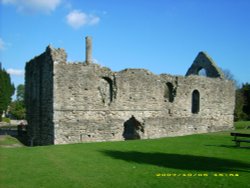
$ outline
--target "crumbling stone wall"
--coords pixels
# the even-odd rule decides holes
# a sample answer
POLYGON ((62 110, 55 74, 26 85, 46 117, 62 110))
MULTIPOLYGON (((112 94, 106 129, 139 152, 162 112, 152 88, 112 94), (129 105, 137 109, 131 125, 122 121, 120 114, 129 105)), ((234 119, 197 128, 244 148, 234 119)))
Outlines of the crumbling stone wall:
POLYGON ((54 104, 54 77, 53 79, 54 71, 54 64, 57 63, 66 62, 66 55, 63 49, 54 49, 49 46, 44 53, 28 62, 25 69, 25 94, 26 110, 28 125, 28 132, 30 139, 31 144, 37 145, 41 145, 54 144, 54 116, 53 118, 54 110, 53 106, 54 104))
MULTIPOLYGON (((61 49, 55 49, 48 47, 46 52, 27 63, 26 68, 26 98, 28 123, 32 128, 30 133, 39 145, 50 144, 60 144, 95 141, 124 140, 125 124, 134 116, 144 130, 139 136, 142 139, 210 132, 223 130, 232 129, 233 125, 234 95, 234 87, 232 82, 224 79, 219 71, 216 72, 217 76, 207 74, 207 77, 191 74, 197 72, 197 64, 208 72, 213 72, 214 68, 218 70, 215 64, 207 62, 203 65, 197 58, 185 77, 181 76, 173 76, 165 74, 160 75, 156 75, 144 69, 126 69, 119 72, 114 72, 107 68, 90 62, 66 63, 66 53, 61 49), (196 67, 194 72, 192 67, 196 67)), ((206 54, 202 53, 202 59, 207 59, 206 54)))

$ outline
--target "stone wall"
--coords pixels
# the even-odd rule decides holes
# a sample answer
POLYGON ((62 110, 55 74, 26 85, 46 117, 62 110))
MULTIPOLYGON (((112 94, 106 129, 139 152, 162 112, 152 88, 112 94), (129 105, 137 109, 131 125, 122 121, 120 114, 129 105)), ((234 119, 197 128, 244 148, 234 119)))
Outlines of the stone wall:
MULTIPOLYGON (((232 129, 233 125, 234 95, 234 87, 232 81, 224 80, 219 72, 217 76, 206 77, 193 74, 199 71, 190 71, 187 77, 179 76, 173 76, 165 74, 160 75, 156 75, 144 69, 128 69, 118 72, 113 72, 109 69, 92 63, 66 63, 66 55, 64 51, 60 49, 47 48, 46 52, 32 60, 26 65, 26 98, 28 109, 28 121, 32 128, 31 134, 35 137, 39 145, 50 144, 60 144, 95 141, 124 140, 124 126, 130 122, 133 115, 139 123, 144 127, 144 132, 140 132, 139 136, 143 139, 182 135, 197 133, 201 133, 232 129)), ((204 66, 197 69, 213 69, 215 65, 209 66, 209 61, 204 66)))
POLYGON ((38 145, 43 145, 54 144, 54 126, 53 119, 54 109, 53 111, 54 99, 53 97, 54 93, 54 85, 53 74, 54 64, 58 62, 66 62, 66 55, 62 49, 54 49, 49 46, 44 53, 36 57, 27 63, 25 69, 25 101, 27 110, 28 132, 30 139, 31 144, 38 145))
POLYGON ((55 86, 56 90, 55 99, 55 118, 56 122, 55 133, 55 143, 72 143, 86 141, 123 140, 124 124, 133 115, 145 128, 145 132, 141 134, 141 138, 156 138, 166 136, 172 136, 215 131, 223 130, 232 128, 233 124, 234 94, 234 88, 232 82, 216 78, 210 78, 198 76, 180 77, 168 75, 155 75, 146 70, 140 69, 128 69, 118 72, 113 72, 108 69, 95 64, 87 65, 83 63, 77 63, 73 64, 57 64, 55 67, 55 86), (200 108, 199 113, 195 114, 191 113, 192 103, 192 92, 197 89, 200 94, 200 108))

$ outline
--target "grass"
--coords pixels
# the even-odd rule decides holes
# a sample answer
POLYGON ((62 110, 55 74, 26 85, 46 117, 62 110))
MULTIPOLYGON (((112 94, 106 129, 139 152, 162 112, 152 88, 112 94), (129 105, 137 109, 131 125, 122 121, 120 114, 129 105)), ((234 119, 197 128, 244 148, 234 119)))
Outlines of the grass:
POLYGON ((0 147, 0 187, 8 188, 25 187, 23 188, 56 187, 65 188, 94 187, 172 187, 184 188, 193 187, 249 187, 250 171, 250 152, 249 143, 240 148, 235 147, 229 132, 222 132, 220 133, 214 133, 177 137, 148 140, 114 142, 92 143, 64 145, 36 147, 8 148, 0 147))
POLYGON ((21 145, 21 143, 16 138, 9 136, 5 135, 7 136, 0 136, 0 146, 6 146, 17 145, 21 145))
POLYGON ((236 121, 234 125, 236 130, 241 129, 245 129, 249 126, 250 128, 250 121, 237 121, 237 123, 236 121))

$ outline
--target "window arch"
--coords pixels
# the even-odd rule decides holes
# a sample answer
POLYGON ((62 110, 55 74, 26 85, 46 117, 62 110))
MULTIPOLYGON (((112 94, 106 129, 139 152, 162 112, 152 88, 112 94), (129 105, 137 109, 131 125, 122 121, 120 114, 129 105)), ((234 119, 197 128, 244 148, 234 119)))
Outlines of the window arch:
POLYGON ((203 68, 200 68, 198 71, 198 75, 201 76, 207 77, 207 70, 203 68))
POLYGON ((200 94, 198 90, 194 90, 192 93, 192 106, 191 110, 193 114, 198 114, 200 110, 200 94))

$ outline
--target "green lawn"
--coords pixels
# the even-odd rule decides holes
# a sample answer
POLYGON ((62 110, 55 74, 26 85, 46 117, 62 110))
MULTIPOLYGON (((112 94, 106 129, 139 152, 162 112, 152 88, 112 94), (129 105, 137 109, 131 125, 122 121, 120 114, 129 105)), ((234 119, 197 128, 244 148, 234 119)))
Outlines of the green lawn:
POLYGON ((236 129, 236 130, 241 129, 245 129, 249 126, 250 128, 250 121, 237 121, 237 123, 236 121, 234 125, 236 129))
POLYGON ((22 145, 16 138, 9 136, 0 136, 0 146, 4 147, 5 146, 13 146, 14 144, 14 146, 18 145, 22 145))
POLYGON ((185 188, 192 187, 242 187, 240 188, 250 187, 250 145, 247 143, 240 148, 235 147, 229 132, 223 132, 219 133, 214 133, 148 140, 113 142, 93 143, 50 146, 36 147, 26 147, 12 148, 0 147, 0 188, 10 188, 28 187, 35 188, 44 187, 59 188, 106 187, 171 187, 185 188))

